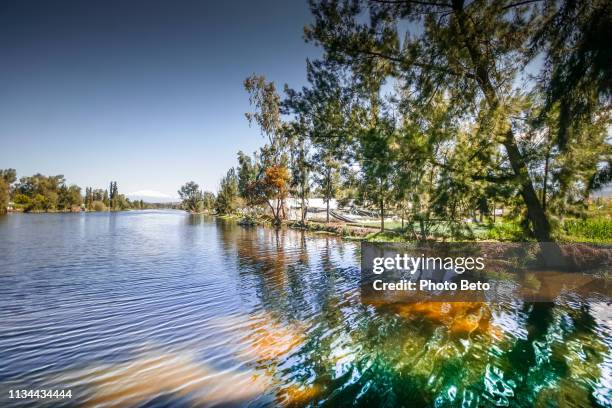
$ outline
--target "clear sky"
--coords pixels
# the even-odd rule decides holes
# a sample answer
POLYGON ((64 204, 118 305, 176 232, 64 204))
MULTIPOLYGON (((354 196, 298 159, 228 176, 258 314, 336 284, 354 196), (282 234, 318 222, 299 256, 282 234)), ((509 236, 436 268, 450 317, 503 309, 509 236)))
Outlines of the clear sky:
POLYGON ((104 1, 45 1, 15 0, 0 2, 0 168, 17 168, 18 177, 35 173, 64 174, 69 183, 105 188, 110 180, 116 180, 121 193, 152 189, 175 197, 178 186, 192 179, 208 190, 215 191, 220 178, 228 168, 235 165, 238 149, 250 153, 264 142, 257 129, 249 127, 243 114, 251 108, 241 82, 252 73, 260 73, 275 81, 280 90, 284 83, 300 88, 305 82, 305 59, 319 55, 320 51, 302 40, 302 29, 311 19, 306 0, 259 1, 154 0, 104 1))

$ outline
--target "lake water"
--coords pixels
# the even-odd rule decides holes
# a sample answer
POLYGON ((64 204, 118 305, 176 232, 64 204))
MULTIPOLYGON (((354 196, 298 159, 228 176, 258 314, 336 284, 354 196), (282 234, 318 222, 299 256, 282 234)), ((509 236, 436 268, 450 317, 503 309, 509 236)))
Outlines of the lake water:
POLYGON ((228 221, 174 211, 136 211, 117 213, 61 214, 18 214, 0 217, 0 407, 25 406, 130 406, 149 407, 238 406, 335 406, 475 407, 479 406, 564 407, 612 406, 612 305, 575 299, 549 303, 429 303, 391 307, 362 303, 359 291, 359 245, 328 236, 256 227, 245 228, 228 221), (71 399, 8 399, 11 389, 44 389, 71 390, 71 399))

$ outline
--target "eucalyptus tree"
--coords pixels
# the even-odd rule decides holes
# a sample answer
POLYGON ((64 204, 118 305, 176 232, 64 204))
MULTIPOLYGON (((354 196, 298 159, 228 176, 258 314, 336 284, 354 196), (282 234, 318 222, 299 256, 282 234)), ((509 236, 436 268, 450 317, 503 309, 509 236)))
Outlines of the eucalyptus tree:
POLYGON ((268 204, 271 209, 274 218, 275 224, 280 224, 280 220, 285 217, 285 201, 288 191, 288 173, 287 164, 288 160, 287 151, 289 144, 287 138, 287 124, 282 120, 281 99, 276 89, 274 82, 268 82, 264 76, 253 74, 244 81, 244 86, 248 93, 251 106, 255 108, 255 112, 249 112, 245 114, 250 124, 254 123, 258 125, 263 136, 267 138, 268 143, 261 147, 259 155, 258 173, 255 181, 246 187, 244 192, 250 196, 248 202, 255 204, 268 204), (269 200, 275 201, 273 205, 269 200))
POLYGON ((201 211, 203 207, 203 194, 198 184, 193 181, 190 181, 183 185, 177 192, 182 202, 181 204, 185 210, 196 213, 201 211))
MULTIPOLYGON (((563 2, 559 9, 556 1, 476 0, 469 3, 463 0, 433 1, 408 0, 334 1, 323 0, 310 3, 316 21, 305 29, 306 39, 324 47, 326 62, 349 68, 356 82, 367 82, 373 72, 395 79, 417 109, 429 109, 432 100, 441 95, 453 106, 456 120, 471 123, 476 129, 472 155, 479 158, 482 165, 482 177, 491 181, 516 183, 535 237, 542 242, 552 240, 551 225, 538 194, 521 144, 523 120, 516 101, 527 91, 514 88, 524 68, 539 54, 533 51, 538 47, 547 55, 552 74, 543 76, 542 80, 550 89, 550 100, 554 101, 555 82, 567 77, 562 72, 576 72, 580 79, 574 83, 565 83, 565 88, 580 90, 596 88, 598 97, 589 99, 601 117, 601 99, 609 90, 609 73, 605 65, 610 59, 598 58, 593 62, 587 50, 573 58, 564 56, 563 39, 586 38, 591 34, 600 40, 610 25, 600 22, 610 17, 599 17, 595 28, 589 29, 589 23, 595 19, 594 10, 604 10, 606 2, 591 0, 583 12, 571 11, 583 18, 566 19, 563 10, 573 10, 569 5, 582 2, 563 2), (590 70, 572 69, 581 57, 590 70), (503 153, 504 167, 499 171, 498 150, 503 153)), ((582 136, 567 140, 573 148, 580 150, 580 140, 588 140, 588 132, 579 132, 582 136)), ((560 170, 572 166, 569 159, 560 170)), ((597 144, 601 146, 601 132, 597 137, 597 144)), ((573 101, 577 100, 571 93, 567 97, 573 101)), ((584 160, 593 160, 593 155, 584 160)))
POLYGON ((249 94, 249 103, 255 108, 255 112, 247 112, 245 115, 250 125, 255 124, 259 127, 261 134, 267 139, 267 143, 261 150, 261 156, 264 167, 277 164, 283 152, 283 122, 281 116, 281 99, 276 89, 274 82, 269 81, 262 75, 256 75, 254 74, 245 79, 244 84, 245 89, 249 94))

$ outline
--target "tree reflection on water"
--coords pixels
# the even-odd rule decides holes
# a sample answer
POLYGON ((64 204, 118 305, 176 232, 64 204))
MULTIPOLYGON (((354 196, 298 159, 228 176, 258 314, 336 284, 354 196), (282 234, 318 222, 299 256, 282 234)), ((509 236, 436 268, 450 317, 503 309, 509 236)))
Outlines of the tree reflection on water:
MULTIPOLYGON (((579 407, 612 405, 611 306, 576 296, 561 297, 554 303, 526 303, 517 299, 498 303, 468 302, 375 303, 360 296, 359 245, 333 237, 256 227, 245 228, 232 223, 204 216, 187 216, 182 227, 189 231, 165 236, 175 247, 160 265, 161 279, 137 281, 142 285, 153 283, 146 295, 127 298, 145 324, 128 320, 119 333, 131 333, 115 342, 112 337, 94 336, 88 341, 112 348, 112 358, 84 363, 77 361, 44 383, 73 387, 79 406, 206 406, 210 405, 293 406, 404 406, 408 407, 545 406, 579 407), (147 330, 148 344, 131 344, 138 331, 147 330), (169 264, 181 279, 174 280, 164 266, 169 264), (197 257, 184 259, 195 248, 202 252, 197 257), (158 319, 160 309, 174 320, 158 319), (169 296, 177 296, 176 301, 165 302, 169 296)), ((133 250, 116 265, 127 267, 133 250)), ((116 320, 128 313, 122 306, 116 309, 116 320)), ((121 321, 103 318, 103 324, 121 321)), ((86 311, 96 315, 98 308, 86 311)))
POLYGON ((297 384, 314 391, 308 394, 310 403, 334 406, 373 405, 406 406, 548 406, 606 406, 610 404, 610 329, 602 316, 594 316, 587 299, 560 300, 556 303, 537 303, 427 302, 408 304, 362 304, 358 291, 357 246, 341 242, 335 237, 313 237, 291 231, 228 228, 223 230, 223 245, 236 251, 243 282, 253 283, 254 292, 245 287, 243 294, 257 311, 265 310, 280 325, 297 325, 304 328, 304 335, 275 365, 276 388, 281 391, 284 386, 297 384))

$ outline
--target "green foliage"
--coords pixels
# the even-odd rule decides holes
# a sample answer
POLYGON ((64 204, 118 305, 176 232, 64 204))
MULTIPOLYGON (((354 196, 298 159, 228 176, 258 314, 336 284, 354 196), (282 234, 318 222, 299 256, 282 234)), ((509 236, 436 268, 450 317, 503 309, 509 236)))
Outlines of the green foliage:
POLYGON ((0 214, 6 213, 10 200, 11 190, 11 186, 16 180, 16 173, 15 169, 4 169, 0 171, 0 214))
POLYGON ((110 200, 108 190, 104 190, 102 200, 104 204, 106 207, 110 207, 110 200))
MULTIPOLYGON (((379 120, 389 111, 393 112, 396 127, 408 130, 395 142, 376 148, 377 153, 355 158, 363 172, 364 192, 374 193, 372 179, 382 183, 380 176, 374 177, 368 158, 383 157, 395 143, 416 153, 419 137, 428 141, 418 156, 407 154, 396 166, 399 190, 394 194, 402 213, 412 206, 414 215, 427 223, 430 213, 454 221, 473 214, 477 208, 486 213, 489 201, 502 201, 508 192, 518 192, 533 234, 540 240, 550 240, 552 228, 546 206, 548 198, 554 214, 564 214, 585 200, 591 189, 608 180, 609 166, 602 169, 601 162, 610 162, 610 144, 605 139, 610 97, 609 72, 609 47, 604 39, 610 30, 610 4, 601 0, 547 2, 544 7, 537 2, 462 2, 376 1, 330 2, 323 0, 310 3, 315 22, 304 29, 306 39, 325 48, 324 60, 307 66, 331 67, 350 79, 332 81, 314 80, 312 94, 317 94, 332 102, 329 83, 351 89, 351 122, 356 128, 381 134, 387 122, 379 120), (539 75, 539 84, 523 82, 521 88, 515 89, 523 69, 541 50, 547 62, 539 75), (396 83, 395 91, 386 100, 380 96, 381 84, 391 79, 396 83), (421 25, 422 29, 405 34, 406 23, 421 25), (410 194, 412 189, 425 190, 425 194, 410 194), (402 141, 403 137, 417 144, 413 146, 402 141), (499 189, 491 188, 491 184, 506 185, 499 189), (424 172, 429 178, 418 177, 424 172)), ((320 115, 322 121, 332 122, 331 117, 320 115)))
MULTIPOLYGON (((245 114, 251 124, 257 124, 268 142, 252 158, 239 151, 236 188, 251 210, 270 206, 276 220, 284 217, 286 189, 270 179, 288 180, 290 195, 301 200, 301 225, 305 224, 307 199, 313 193, 328 203, 335 197, 345 206, 357 205, 379 215, 381 229, 401 218, 402 239, 473 239, 477 237, 505 240, 536 239, 544 242, 555 238, 558 219, 588 216, 587 200, 592 192, 612 180, 612 148, 607 134, 610 122, 609 46, 604 39, 610 30, 610 3, 603 0, 526 2, 508 0, 467 2, 377 1, 364 0, 344 1, 313 0, 310 4, 314 19, 305 29, 305 39, 324 49, 322 60, 306 61, 308 86, 296 91, 285 86, 285 97, 279 95, 274 84, 261 75, 252 75, 243 82, 255 111, 245 114), (494 209, 503 207, 506 220, 489 226, 466 221, 495 217, 494 209), (523 79, 527 64, 542 67, 535 80, 523 79), (544 65, 537 64, 536 56, 543 57, 544 65), (421 28, 406 33, 412 24, 421 28)), ((234 188, 225 176, 216 205, 221 214, 235 211, 234 188)))
POLYGON ((11 168, 7 169, 0 170, 0 179, 4 180, 9 186, 15 182, 16 180, 16 170, 11 168))
MULTIPOLYGON (((87 211, 106 211, 110 206, 112 210, 124 210, 132 208, 143 208, 143 203, 133 203, 123 195, 119 194, 116 181, 110 183, 111 198, 107 190, 86 188, 84 198, 81 192, 81 188, 76 185, 67 185, 65 179, 62 175, 52 176, 46 176, 39 173, 29 177, 22 177, 11 191, 16 208, 28 212, 69 211, 81 211, 83 203, 87 211)), ((0 171, 0 186, 5 179, 14 181, 17 177, 14 170, 0 171)))
POLYGON ((501 221, 494 224, 491 228, 487 230, 484 236, 485 239, 497 240, 502 241, 521 241, 525 240, 525 232, 523 227, 515 220, 510 220, 506 221, 501 221))
POLYGON ((585 240, 603 242, 612 242, 612 220, 608 218, 596 218, 592 219, 576 219, 566 220, 563 224, 563 232, 570 238, 574 240, 585 240))
POLYGON ((79 209, 83 201, 81 194, 81 188, 75 185, 68 186, 63 185, 59 187, 58 198, 58 210, 66 210, 79 209))
POLYGON ((290 144, 289 147, 290 158, 289 163, 289 168, 291 175, 290 184, 290 193, 294 196, 300 199, 300 208, 301 214, 300 221, 303 225, 306 221, 307 211, 307 200, 311 190, 311 184, 310 180, 313 167, 313 163, 309 154, 310 146, 308 142, 308 130, 304 118, 300 117, 299 119, 291 123, 286 127, 287 135, 290 144))
POLYGON ((362 194, 367 200, 377 205, 381 218, 381 231, 384 231, 385 206, 389 206, 388 202, 393 198, 393 190, 394 178, 396 174, 397 154, 397 145, 394 140, 395 136, 393 126, 388 120, 383 123, 377 123, 376 126, 366 130, 361 136, 360 142, 360 155, 362 166, 362 173, 363 177, 361 182, 362 194))
POLYGON ((202 194, 202 205, 203 209, 207 211, 211 211, 214 209, 215 203, 215 196, 213 193, 206 191, 205 190, 202 194))
POLYGON ((93 201, 91 207, 93 211, 100 212, 107 211, 107 207, 105 205, 103 201, 93 201))
POLYGON ((15 187, 16 194, 20 195, 20 202, 23 206, 25 211, 39 211, 64 210, 66 204, 70 204, 70 195, 65 186, 65 179, 63 175, 51 176, 45 176, 41 174, 36 174, 30 177, 22 177, 15 187), (60 194, 63 195, 63 201, 60 203, 60 194))
POLYGON ((111 210, 113 210, 119 207, 118 197, 119 195, 116 181, 112 181, 110 182, 109 191, 109 196, 108 200, 111 210))
POLYGON ((234 213, 239 205, 239 197, 238 178, 234 169, 232 167, 221 180, 219 189, 215 203, 215 209, 218 214, 227 215, 234 213))
POLYGON ((205 209, 211 209, 214 196, 212 193, 204 193, 200 190, 199 185, 192 181, 190 181, 181 187, 178 193, 182 201, 182 206, 185 210, 196 213, 203 211, 205 209))
POLYGON ((273 82, 268 82, 264 76, 253 74, 244 81, 245 90, 249 93, 249 100, 251 105, 256 108, 256 112, 248 112, 245 115, 250 124, 254 123, 258 125, 262 134, 268 138, 268 145, 262 149, 262 159, 266 166, 275 164, 282 149, 281 143, 282 137, 281 104, 280 97, 273 82))
POLYGON ((2 214, 6 213, 9 204, 10 196, 9 184, 3 179, 0 179, 0 214, 2 214))
POLYGON ((238 167, 237 171, 239 195, 249 203, 252 201, 249 195, 249 186, 255 182, 260 172, 260 168, 256 155, 253 159, 241 151, 238 151, 238 167))
POLYGON ((602 119, 601 115, 607 116, 606 112, 601 109, 611 102, 612 86, 609 77, 612 67, 612 56, 608 39, 612 37, 612 5, 607 0, 586 0, 581 2, 571 1, 559 2, 547 10, 545 24, 538 27, 532 42, 533 52, 545 51, 545 69, 540 79, 541 85, 544 91, 544 103, 542 117, 550 116, 555 122, 554 140, 562 151, 576 143, 583 137, 588 135, 588 128, 602 119))

